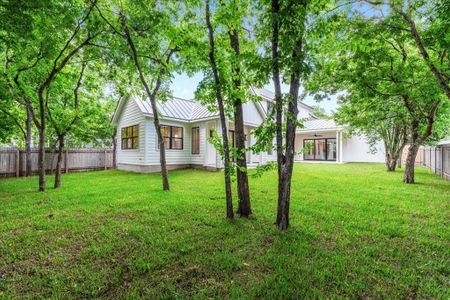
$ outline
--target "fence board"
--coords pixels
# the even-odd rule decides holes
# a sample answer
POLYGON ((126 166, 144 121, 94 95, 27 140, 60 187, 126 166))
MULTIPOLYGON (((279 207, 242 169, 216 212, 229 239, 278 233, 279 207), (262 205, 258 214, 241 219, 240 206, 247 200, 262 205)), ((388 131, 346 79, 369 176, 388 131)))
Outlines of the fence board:
MULTIPOLYGON (((61 168, 63 172, 77 171, 104 170, 113 168, 113 161, 114 151, 110 148, 69 148, 64 151, 61 163, 61 168)), ((13 147, 0 147, 0 177, 25 176, 26 164, 26 155, 25 150, 13 147)), ((57 161, 57 152, 47 148, 45 158, 45 165, 46 173, 51 173, 55 172, 57 161)), ((32 174, 38 174, 38 149, 34 147, 31 151, 31 158, 32 174)))

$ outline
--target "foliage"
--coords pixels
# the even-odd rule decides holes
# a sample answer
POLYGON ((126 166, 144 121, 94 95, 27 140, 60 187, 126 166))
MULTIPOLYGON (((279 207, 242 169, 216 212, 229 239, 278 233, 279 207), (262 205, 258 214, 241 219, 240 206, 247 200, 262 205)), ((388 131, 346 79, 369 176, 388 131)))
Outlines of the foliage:
POLYGON ((313 105, 313 112, 312 110, 313 115, 319 118, 320 119, 330 119, 330 117, 326 112, 324 108, 318 105, 313 105))
MULTIPOLYGON (((380 20, 363 16, 356 14, 343 20, 337 29, 339 34, 332 38, 328 37, 322 40, 323 49, 319 56, 324 60, 313 77, 308 83, 311 90, 319 91, 319 89, 334 93, 338 91, 345 91, 345 95, 340 100, 341 108, 335 115, 339 123, 349 125, 350 131, 358 131, 368 135, 372 142, 383 138, 384 129, 394 125, 410 124, 413 120, 420 120, 420 131, 424 132, 428 123, 428 113, 436 101, 443 101, 443 94, 437 83, 431 79, 431 74, 426 65, 420 58, 407 34, 392 29, 399 25, 399 19, 394 16, 380 20), (410 112, 405 102, 405 97, 413 104, 410 112)), ((448 104, 443 103, 438 110, 436 123, 432 135, 427 141, 431 141, 440 139, 448 127, 448 104)))

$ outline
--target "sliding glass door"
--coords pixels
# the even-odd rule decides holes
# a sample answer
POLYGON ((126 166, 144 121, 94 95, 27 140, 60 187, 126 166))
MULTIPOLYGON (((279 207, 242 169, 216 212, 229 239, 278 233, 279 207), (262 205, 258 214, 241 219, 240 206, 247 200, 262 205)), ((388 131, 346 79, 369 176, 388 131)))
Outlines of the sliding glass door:
POLYGON ((303 144, 303 156, 304 160, 309 160, 330 161, 336 161, 336 139, 330 138, 324 138, 322 139, 304 139, 303 144))

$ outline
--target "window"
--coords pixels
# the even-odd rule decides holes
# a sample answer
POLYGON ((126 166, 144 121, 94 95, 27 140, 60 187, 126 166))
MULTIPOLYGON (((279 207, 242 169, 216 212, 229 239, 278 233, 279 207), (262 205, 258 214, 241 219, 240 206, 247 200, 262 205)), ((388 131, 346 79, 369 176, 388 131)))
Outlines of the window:
POLYGON ((139 128, 138 124, 133 126, 125 127, 121 129, 121 149, 138 149, 139 145, 139 128))
POLYGON ((199 127, 193 127, 192 130, 192 154, 200 154, 200 131, 199 127))
POLYGON ((165 125, 161 125, 161 130, 162 136, 164 140, 164 144, 166 149, 183 150, 183 129, 182 127, 178 127, 165 125))

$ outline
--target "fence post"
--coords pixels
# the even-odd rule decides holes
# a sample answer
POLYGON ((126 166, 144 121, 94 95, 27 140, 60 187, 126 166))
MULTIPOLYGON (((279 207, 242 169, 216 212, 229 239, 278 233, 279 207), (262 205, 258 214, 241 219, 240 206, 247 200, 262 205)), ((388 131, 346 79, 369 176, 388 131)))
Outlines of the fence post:
POLYGON ((431 157, 431 146, 429 149, 429 169, 432 170, 431 157))
POLYGON ((104 152, 104 170, 107 170, 107 151, 105 147, 104 152))
POLYGON ((68 148, 64 149, 66 150, 65 153, 65 173, 67 174, 69 170, 68 165, 68 148))
POLYGON ((424 146, 423 151, 423 166, 426 166, 426 151, 424 146))
POLYGON ((434 154, 435 158, 435 168, 434 173, 437 174, 437 149, 438 148, 434 147, 434 152, 435 156, 434 154))
POLYGON ((20 151, 21 150, 17 149, 15 155, 15 161, 16 165, 15 163, 16 169, 16 177, 19 177, 20 173, 20 151))
POLYGON ((444 179, 444 146, 442 146, 441 151, 441 175, 444 179))

